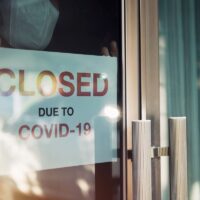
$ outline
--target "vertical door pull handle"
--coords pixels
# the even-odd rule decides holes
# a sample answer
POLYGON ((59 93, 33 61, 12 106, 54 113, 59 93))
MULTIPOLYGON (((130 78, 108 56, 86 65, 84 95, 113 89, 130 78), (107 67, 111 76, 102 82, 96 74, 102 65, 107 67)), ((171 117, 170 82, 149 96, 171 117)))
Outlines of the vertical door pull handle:
POLYGON ((186 125, 186 117, 171 117, 173 118, 169 118, 169 125, 170 145, 170 190, 171 200, 187 200, 188 198, 187 183, 187 146, 186 125))
POLYGON ((132 151, 133 159, 132 157, 133 163, 133 200, 152 200, 151 171, 151 124, 150 120, 140 120, 136 121, 132 121, 133 146, 133 153, 132 151))

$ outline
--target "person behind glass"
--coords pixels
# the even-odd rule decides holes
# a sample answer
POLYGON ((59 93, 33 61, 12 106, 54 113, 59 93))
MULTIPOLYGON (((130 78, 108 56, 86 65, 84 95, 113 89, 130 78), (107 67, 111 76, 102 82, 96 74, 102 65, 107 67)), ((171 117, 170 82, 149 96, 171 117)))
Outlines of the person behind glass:
POLYGON ((47 47, 52 37, 59 15, 59 11, 57 6, 59 2, 56 0, 0 0, 0 34, 3 46, 21 49, 43 50, 47 47))
MULTIPOLYGON (((43 50, 48 46, 52 38, 59 16, 59 0, 0 0, 0 38, 1 36, 0 46, 20 49, 43 50)), ((102 47, 100 50, 100 54, 107 56, 117 56, 117 44, 115 41, 111 41, 109 49, 108 47, 102 47)))

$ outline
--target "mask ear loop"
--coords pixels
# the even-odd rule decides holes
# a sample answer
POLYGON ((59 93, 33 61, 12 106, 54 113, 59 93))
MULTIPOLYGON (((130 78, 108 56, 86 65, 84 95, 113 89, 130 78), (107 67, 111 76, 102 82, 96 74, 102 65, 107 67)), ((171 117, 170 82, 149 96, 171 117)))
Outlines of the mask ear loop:
MULTIPOLYGON (((48 19, 48 18, 50 14, 49 15, 50 11, 50 6, 46 6, 48 9, 46 13, 46 14, 45 18, 48 19)), ((42 45, 44 41, 47 34, 45 35, 46 34, 42 34, 41 41, 42 45)), ((44 30, 48 30, 48 24, 46 23, 44 23, 44 27, 45 25, 44 30)), ((50 4, 52 3, 48 0, 50 4)), ((49 42, 50 41, 46 42, 49 43, 49 42)), ((46 47, 41 47, 44 48, 46 47)), ((46 45, 45 44, 45 46, 46 46, 46 45)))
MULTIPOLYGON (((57 19, 56 18, 55 22, 51 22, 51 23, 55 23, 54 27, 54 29, 59 15, 58 13, 57 15, 58 10, 57 9, 50 0, 48 0, 50 5, 45 7, 48 7, 48 9, 46 13, 46 16, 45 16, 47 20, 51 15, 51 11, 55 13, 52 13, 55 15, 57 19)), ((50 34, 47 42, 46 40, 46 44, 49 44, 50 40, 51 41, 54 30, 52 30, 51 36, 50 34)), ((49 30, 50 25, 51 26, 50 22, 49 24, 47 23, 45 23, 45 26, 44 30, 49 30)), ((48 36, 43 34, 42 37, 42 43, 44 42, 45 38, 46 37, 48 36)), ((48 45, 44 45, 46 46, 42 48, 44 48, 48 45)))

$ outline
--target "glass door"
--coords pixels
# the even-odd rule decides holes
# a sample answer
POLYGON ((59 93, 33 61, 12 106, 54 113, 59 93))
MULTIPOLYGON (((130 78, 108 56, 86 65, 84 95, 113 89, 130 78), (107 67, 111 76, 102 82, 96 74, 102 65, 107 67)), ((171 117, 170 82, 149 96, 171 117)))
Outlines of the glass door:
MULTIPOLYGON (((131 26, 131 32, 124 22, 130 17, 126 13, 131 13, 124 1, 116 0, 66 0, 0 0, 0 7, 0 144, 0 200, 7 200, 73 200, 109 200, 126 199, 126 128, 133 115, 138 116, 138 109, 127 117, 128 103, 132 98, 138 104, 138 82, 134 79, 134 87, 135 93, 127 100, 126 95, 126 82, 132 80, 131 76, 125 80, 126 73, 137 77, 137 65, 132 64, 125 70, 125 64, 130 61, 130 56, 126 54, 125 48, 129 48, 137 53, 137 44, 129 45, 128 38, 137 38, 138 28, 131 26), (132 33, 127 36, 127 32, 132 33)), ((137 10, 137 1, 127 1, 131 7, 137 10)), ((135 12, 135 25, 138 18, 135 12)))

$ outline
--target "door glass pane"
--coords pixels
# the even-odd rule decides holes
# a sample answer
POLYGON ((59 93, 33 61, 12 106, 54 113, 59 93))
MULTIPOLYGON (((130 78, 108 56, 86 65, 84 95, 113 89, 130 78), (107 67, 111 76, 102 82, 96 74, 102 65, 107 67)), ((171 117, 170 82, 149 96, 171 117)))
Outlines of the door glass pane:
POLYGON ((121 182, 121 166, 120 139, 122 132, 122 119, 121 114, 122 100, 120 43, 121 45, 121 0, 0 0, 0 200, 21 200, 25 199, 38 200, 101 200, 116 200, 122 197, 121 182))
MULTIPOLYGON (((160 35, 159 39, 160 51, 160 55, 161 97, 162 121, 162 132, 163 144, 167 144, 167 117, 174 116, 187 116, 187 136, 188 158, 188 178, 189 200, 195 200, 200 199, 200 132, 199 128, 200 116, 200 95, 199 74, 200 52, 200 27, 199 23, 200 11, 200 2, 197 0, 166 0, 159 0, 159 17, 160 35)), ((164 190, 167 192, 163 192, 163 199, 169 199, 168 195, 168 184, 167 182, 168 178, 166 175, 164 190)))

